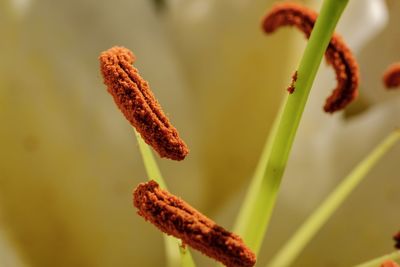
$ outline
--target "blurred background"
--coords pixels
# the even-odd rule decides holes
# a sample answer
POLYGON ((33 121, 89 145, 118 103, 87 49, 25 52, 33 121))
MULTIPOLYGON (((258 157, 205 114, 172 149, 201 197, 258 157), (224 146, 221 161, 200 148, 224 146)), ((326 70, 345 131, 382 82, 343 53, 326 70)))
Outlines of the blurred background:
MULTIPOLYGON (((98 59, 99 53, 115 45, 122 45, 132 50, 137 56, 136 66, 149 82, 158 100, 192 151, 183 162, 157 159, 170 190, 225 227, 231 229, 269 130, 306 43, 301 33, 294 29, 281 29, 274 35, 264 36, 259 21, 275 0, 169 0, 98 1, 0 0, 0 265, 8 267, 31 266, 146 266, 164 266, 164 252, 161 233, 137 215, 132 203, 132 189, 147 179, 132 128, 117 109, 100 76, 98 59)), ((334 72, 323 62, 306 108, 283 181, 281 193, 256 266, 263 266, 314 208, 334 187, 375 145, 400 124, 400 92, 383 90, 381 76, 387 65, 400 60, 400 2, 396 0, 351 0, 338 27, 359 61, 361 74, 360 98, 345 111, 333 115, 323 114, 322 107, 325 98, 335 86, 334 72)), ((398 164, 400 149, 399 145, 384 158, 299 257, 294 266, 349 266, 393 251, 391 236, 400 228, 400 168, 398 164)), ((198 266, 211 266, 212 261, 193 251, 198 266)), ((317 10, 322 1, 298 1, 317 10)))

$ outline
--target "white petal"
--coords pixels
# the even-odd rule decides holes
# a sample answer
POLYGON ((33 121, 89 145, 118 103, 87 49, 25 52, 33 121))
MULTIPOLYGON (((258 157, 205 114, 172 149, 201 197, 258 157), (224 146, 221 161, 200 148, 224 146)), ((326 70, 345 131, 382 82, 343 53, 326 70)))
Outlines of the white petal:
POLYGON ((388 11, 385 2, 381 0, 350 0, 338 24, 337 30, 344 38, 346 42, 355 53, 364 45, 380 32, 386 25, 388 21, 388 11))

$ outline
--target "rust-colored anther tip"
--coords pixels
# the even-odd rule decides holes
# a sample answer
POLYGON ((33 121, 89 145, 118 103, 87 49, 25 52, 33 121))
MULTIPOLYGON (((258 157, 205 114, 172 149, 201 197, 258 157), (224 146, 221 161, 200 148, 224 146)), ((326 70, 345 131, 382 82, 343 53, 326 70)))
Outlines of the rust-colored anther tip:
POLYGON ((115 46, 108 50, 101 53, 99 58, 101 73, 104 80, 104 84, 108 87, 108 91, 113 97, 115 102, 128 121, 135 127, 147 144, 151 145, 158 153, 160 156, 175 160, 183 160, 189 151, 186 145, 161 109, 161 107, 151 91, 148 84, 139 74, 137 69, 132 66, 135 57, 131 51, 126 48, 115 46))
POLYGON ((400 267, 397 263, 392 260, 387 260, 383 262, 380 266, 381 267, 400 267))
POLYGON ((395 248, 400 250, 400 231, 393 236, 393 240, 395 241, 395 248))
POLYGON ((396 87, 400 87, 400 63, 396 63, 389 66, 384 73, 383 77, 383 81, 386 88, 389 89, 395 89, 396 87))
MULTIPOLYGON (((332 113, 344 108, 357 97, 358 93, 359 75, 359 71, 357 63, 350 50, 338 34, 334 34, 329 44, 325 54, 327 62, 335 69, 337 85, 332 94, 327 99, 324 108, 325 112, 332 113)), ((280 3, 273 6, 264 18, 262 22, 262 29, 268 34, 273 32, 282 26, 294 26, 304 33, 307 38, 309 38, 317 18, 317 13, 301 5, 293 3, 280 3)))
POLYGON ((249 267, 254 266, 256 259, 255 254, 245 245, 240 237, 234 234, 229 232, 179 198, 160 188, 158 184, 154 181, 139 184, 134 191, 134 205, 138 210, 138 214, 161 230, 162 232, 180 239, 186 244, 208 256, 224 264, 229 267, 249 267))

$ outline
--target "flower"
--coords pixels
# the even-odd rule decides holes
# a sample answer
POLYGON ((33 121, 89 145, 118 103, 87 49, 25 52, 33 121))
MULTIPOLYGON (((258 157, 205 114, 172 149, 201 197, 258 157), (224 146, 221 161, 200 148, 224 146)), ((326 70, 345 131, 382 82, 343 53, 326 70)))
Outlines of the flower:
MULTIPOLYGON (((159 266, 164 261, 160 234, 136 216, 131 204, 131 191, 138 183, 146 180, 133 132, 121 116, 104 89, 98 69, 97 57, 100 52, 114 45, 123 45, 132 49, 138 57, 138 67, 149 82, 155 94, 191 149, 191 154, 182 164, 160 160, 160 165, 169 186, 197 208, 223 225, 231 225, 273 119, 305 43, 301 34, 283 30, 270 38, 260 31, 259 20, 272 1, 212 0, 166 1, 164 6, 156 10, 150 1, 25 1, 7 0, 0 9, 0 28, 2 33, 0 71, 1 165, 0 188, 1 232, 0 241, 7 249, 0 252, 15 260, 14 266, 21 266, 19 260, 33 266, 159 266)), ((387 27, 383 29, 386 16, 382 0, 352 0, 339 30, 358 55, 362 75, 361 102, 362 112, 351 117, 329 116, 321 112, 321 103, 335 81, 332 71, 323 66, 309 102, 284 179, 281 197, 268 235, 267 256, 282 242, 315 205, 398 121, 399 93, 381 91, 380 74, 387 65, 397 60, 399 45, 395 46, 398 16, 398 1, 388 1, 390 19, 387 27)), ((373 253, 379 255, 391 246, 391 233, 398 228, 398 194, 395 190, 399 182, 395 157, 392 153, 370 176, 367 183, 362 187, 300 259, 298 266, 336 261, 344 265, 361 261, 373 253), (369 241, 356 246, 345 238, 350 238, 348 231, 359 232, 369 241), (338 232, 345 242, 338 248, 338 232), (387 230, 388 247, 383 244, 387 230)))

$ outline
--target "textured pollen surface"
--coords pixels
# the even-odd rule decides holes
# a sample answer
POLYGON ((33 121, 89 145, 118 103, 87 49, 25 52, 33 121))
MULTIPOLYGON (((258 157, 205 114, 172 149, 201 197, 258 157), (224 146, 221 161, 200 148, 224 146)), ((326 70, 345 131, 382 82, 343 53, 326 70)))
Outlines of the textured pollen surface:
MULTIPOLYGON (((359 73, 358 66, 350 50, 339 35, 334 34, 325 53, 326 58, 328 63, 333 66, 336 74, 337 83, 338 83, 332 94, 327 99, 324 108, 326 112, 331 113, 343 109, 358 96, 359 73)), ((281 3, 275 5, 265 17, 262 24, 263 30, 267 33, 272 33, 280 27, 283 26, 294 26, 300 30, 309 38, 317 18, 317 13, 300 5, 292 3, 281 3)))
POLYGON ((389 66, 385 72, 384 73, 383 77, 383 81, 387 89, 393 89, 397 87, 400 87, 400 63, 396 63, 394 64, 389 66))
POLYGON ((183 160, 188 153, 188 149, 185 143, 181 140, 177 131, 171 124, 168 119, 164 114, 159 104, 151 91, 147 82, 141 78, 136 68, 132 67, 135 57, 131 51, 123 47, 113 47, 106 51, 102 52, 99 58, 101 72, 104 79, 104 84, 108 86, 108 91, 113 97, 115 102, 128 121, 135 127, 147 144, 151 145, 161 156, 175 160, 183 160))
POLYGON ((229 232, 199 212, 179 198, 160 188, 158 184, 154 181, 150 181, 138 185, 134 192, 134 205, 138 210, 138 214, 143 217, 165 233, 176 237, 180 239, 186 244, 200 251, 206 255, 219 261, 229 267, 250 267, 254 265, 256 261, 256 255, 248 248, 247 248, 240 237, 234 234, 229 232))

